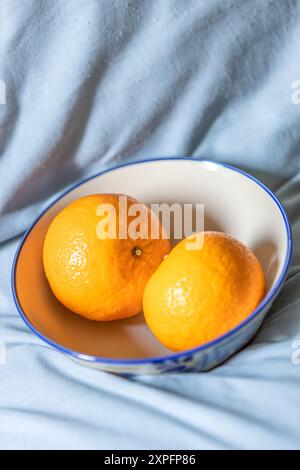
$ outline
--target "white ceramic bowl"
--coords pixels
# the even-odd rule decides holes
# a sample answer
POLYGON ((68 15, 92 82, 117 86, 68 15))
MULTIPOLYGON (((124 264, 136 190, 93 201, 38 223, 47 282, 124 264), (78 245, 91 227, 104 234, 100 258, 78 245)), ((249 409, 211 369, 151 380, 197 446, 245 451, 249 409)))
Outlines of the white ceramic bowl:
POLYGON ((291 233, 286 215, 279 201, 263 184, 245 173, 230 166, 193 158, 161 158, 121 165, 105 171, 78 184, 60 196, 39 216, 26 233, 17 251, 12 272, 12 288, 16 305, 21 316, 32 331, 48 344, 85 365, 103 370, 126 375, 162 373, 173 371, 205 371, 218 365, 246 344, 257 331, 285 279, 291 257, 291 233), (202 203, 205 208, 205 230, 219 230, 239 239, 254 251, 264 267, 267 283, 267 294, 263 301, 249 317, 230 332, 203 346, 176 355, 157 341, 144 322, 143 314, 130 319, 111 322, 92 322, 72 313, 60 304, 51 292, 44 274, 42 259, 42 250, 45 234, 50 223, 57 213, 72 201, 86 195, 107 192, 128 194, 146 203, 202 203))

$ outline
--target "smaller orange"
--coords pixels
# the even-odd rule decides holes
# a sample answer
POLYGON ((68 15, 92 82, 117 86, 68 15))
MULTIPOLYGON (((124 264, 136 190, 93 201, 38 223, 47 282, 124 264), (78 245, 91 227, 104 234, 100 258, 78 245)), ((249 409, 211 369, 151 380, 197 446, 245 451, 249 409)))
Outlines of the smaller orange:
POLYGON ((187 249, 187 239, 181 241, 161 264, 151 277, 146 286, 143 298, 144 313, 147 324, 157 338, 168 348, 175 351, 180 351, 196 347, 219 337, 238 325, 258 306, 265 294, 265 279, 263 269, 258 259, 250 249, 238 240, 220 232, 204 232, 204 242, 202 248, 194 250, 187 249))

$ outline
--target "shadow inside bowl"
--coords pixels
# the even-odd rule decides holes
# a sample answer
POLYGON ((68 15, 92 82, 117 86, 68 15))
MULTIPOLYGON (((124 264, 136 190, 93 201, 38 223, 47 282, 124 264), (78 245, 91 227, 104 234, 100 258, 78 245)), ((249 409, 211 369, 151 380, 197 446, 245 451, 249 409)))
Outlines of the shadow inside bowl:
POLYGON ((268 239, 263 239, 252 247, 253 251, 262 264, 264 270, 265 276, 266 281, 267 291, 269 291, 275 279, 278 272, 279 267, 278 252, 276 246, 272 240, 268 239))

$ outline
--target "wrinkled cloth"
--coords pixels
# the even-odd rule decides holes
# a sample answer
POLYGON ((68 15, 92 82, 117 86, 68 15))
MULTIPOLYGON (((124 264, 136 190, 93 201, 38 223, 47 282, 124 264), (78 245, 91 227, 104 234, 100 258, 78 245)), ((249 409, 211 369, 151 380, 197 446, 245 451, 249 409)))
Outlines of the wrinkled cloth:
POLYGON ((300 336, 300 108, 295 99, 295 81, 300 79, 299 45, 300 37, 300 0, 160 0, 156 1, 90 0, 0 0, 0 9, 0 183, 0 341, 6 344, 6 363, 0 366, 0 449, 246 449, 251 448, 300 449, 300 363, 297 347, 300 336), (289 215, 294 239, 294 254, 287 281, 257 336, 246 348, 223 365, 208 373, 172 374, 157 377, 143 376, 130 380, 82 367, 40 341, 24 325, 15 308, 10 288, 10 270, 20 235, 57 192, 86 176, 123 161, 175 155, 200 156, 237 165, 258 177, 278 194, 289 215))

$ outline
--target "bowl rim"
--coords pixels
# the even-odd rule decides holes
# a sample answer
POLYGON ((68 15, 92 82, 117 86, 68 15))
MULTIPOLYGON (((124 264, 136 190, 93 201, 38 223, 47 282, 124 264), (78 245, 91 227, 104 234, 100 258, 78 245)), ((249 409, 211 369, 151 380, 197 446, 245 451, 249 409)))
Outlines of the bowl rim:
POLYGON ((269 303, 274 300, 276 296, 279 292, 285 280, 291 262, 292 254, 292 233, 286 212, 278 198, 271 190, 255 177, 240 169, 229 164, 200 157, 195 157, 180 156, 176 157, 156 157, 126 162, 109 167, 78 182, 70 186, 65 190, 59 193, 43 210, 28 227, 19 244, 13 261, 11 273, 11 286, 14 302, 20 316, 30 330, 43 341, 55 349, 76 359, 87 361, 93 363, 101 363, 105 365, 124 366, 130 365, 134 366, 150 364, 158 364, 187 357, 199 352, 207 350, 222 343, 225 340, 241 330, 256 317, 260 314, 269 303), (115 359, 104 357, 85 354, 65 347, 50 339, 39 331, 30 321, 23 310, 19 301, 16 286, 16 271, 19 257, 23 247, 28 237, 33 229, 39 221, 56 203, 78 187, 102 175, 119 169, 124 167, 160 161, 186 161, 198 163, 207 163, 236 172, 251 180, 264 190, 273 201, 279 210, 284 221, 287 239, 287 249, 284 264, 279 277, 274 286, 252 313, 244 320, 226 333, 209 342, 197 347, 177 353, 172 353, 162 356, 137 359, 115 359))

